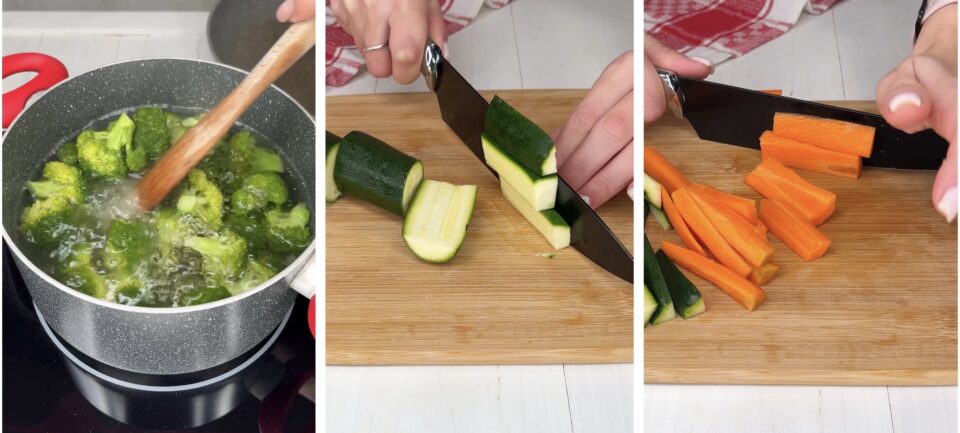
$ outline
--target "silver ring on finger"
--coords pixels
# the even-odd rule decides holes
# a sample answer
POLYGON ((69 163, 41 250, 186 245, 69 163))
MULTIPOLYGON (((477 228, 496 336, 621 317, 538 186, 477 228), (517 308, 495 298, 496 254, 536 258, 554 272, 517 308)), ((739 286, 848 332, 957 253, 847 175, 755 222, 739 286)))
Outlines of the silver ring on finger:
POLYGON ((361 51, 365 53, 386 48, 389 46, 389 41, 380 44, 364 47, 361 51))

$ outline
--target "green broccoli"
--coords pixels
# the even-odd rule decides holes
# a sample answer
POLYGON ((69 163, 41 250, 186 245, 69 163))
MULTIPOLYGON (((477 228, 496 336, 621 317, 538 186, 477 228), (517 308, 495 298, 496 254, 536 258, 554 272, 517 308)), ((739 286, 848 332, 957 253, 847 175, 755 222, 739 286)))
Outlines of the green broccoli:
POLYGON ((224 226, 243 237, 247 241, 248 245, 251 250, 260 250, 266 246, 266 235, 264 225, 262 221, 263 217, 260 212, 251 212, 243 214, 232 212, 228 212, 224 219, 224 226))
POLYGON ((80 167, 91 175, 106 178, 123 178, 127 173, 127 167, 123 158, 122 149, 111 149, 107 144, 107 138, 105 134, 86 129, 77 136, 77 154, 80 167))
MULTIPOLYGON (((152 160, 159 158, 170 146, 170 133, 167 127, 167 115, 163 110, 157 107, 143 107, 137 109, 133 115, 133 120, 136 125, 133 137, 133 146, 138 149, 143 149, 147 157, 152 160)), ((128 166, 130 157, 128 153, 128 166)))
POLYGON ((301 203, 293 207, 288 213, 276 209, 268 211, 265 215, 267 244, 272 250, 283 253, 300 253, 310 242, 312 236, 307 226, 310 217, 310 213, 305 204, 301 203))
POLYGON ((125 148, 128 149, 132 142, 135 128, 135 124, 132 119, 125 114, 121 114, 116 120, 110 123, 106 131, 106 144, 109 149, 119 151, 125 148))
POLYGON ((36 199, 44 199, 56 196, 62 196, 68 199, 71 204, 76 204, 82 202, 84 198, 83 195, 84 179, 81 171, 76 167, 57 161, 51 161, 46 164, 43 169, 43 178, 38 181, 31 181, 27 182, 27 187, 36 199))
POLYGON ((223 195, 216 185, 209 180, 204 172, 200 170, 192 170, 188 176, 188 186, 180 196, 177 202, 177 209, 183 214, 196 216, 202 220, 213 230, 218 230, 222 224, 222 218, 224 203, 223 195))
POLYGON ((125 276, 134 273, 139 266, 147 260, 153 249, 153 234, 147 225, 137 221, 113 220, 107 232, 103 258, 106 268, 114 271, 118 271, 125 276))
POLYGON ((232 284, 227 288, 232 295, 237 295, 258 286, 272 277, 277 273, 267 265, 251 259, 241 274, 239 279, 232 284))
POLYGON ((254 210, 262 209, 270 203, 277 205, 283 205, 287 200, 289 195, 288 190, 284 181, 278 174, 270 172, 263 172, 247 176, 242 182, 240 188, 233 193, 231 197, 231 202, 232 210, 239 213, 247 213, 254 210))
POLYGON ((214 281, 220 284, 224 284, 237 278, 245 266, 247 257, 247 245, 244 239, 230 230, 223 230, 219 235, 207 237, 193 236, 185 239, 184 246, 200 253, 203 257, 203 272, 214 281))
POLYGON ((268 172, 281 173, 284 171, 283 162, 281 158, 277 153, 256 145, 256 141, 251 132, 247 131, 241 131, 234 134, 227 143, 227 150, 230 163, 230 167, 235 176, 243 177, 250 174, 261 172, 268 172))
POLYGON ((93 247, 88 243, 81 242, 73 245, 68 258, 61 266, 60 271, 61 276, 60 280, 66 285, 86 294, 102 299, 106 298, 109 292, 105 277, 97 272, 94 262, 93 247))
POLYGON ((58 160, 66 164, 71 165, 78 165, 77 148, 76 141, 72 141, 63 144, 58 148, 56 153, 58 160))
POLYGON ((169 135, 169 142, 171 145, 176 143, 184 135, 188 129, 198 123, 205 113, 201 113, 191 117, 185 118, 176 114, 167 112, 166 115, 166 125, 169 135))
POLYGON ((44 244, 55 242, 65 230, 65 221, 74 207, 67 195, 54 195, 37 201, 22 211, 20 229, 26 235, 29 242, 44 244))

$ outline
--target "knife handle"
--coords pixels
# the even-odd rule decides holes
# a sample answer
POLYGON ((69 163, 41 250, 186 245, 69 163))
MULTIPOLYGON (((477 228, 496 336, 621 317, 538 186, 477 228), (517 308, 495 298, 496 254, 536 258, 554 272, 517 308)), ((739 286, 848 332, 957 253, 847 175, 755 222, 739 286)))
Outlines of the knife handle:
POLYGON ((674 115, 678 118, 683 118, 682 98, 683 96, 682 90, 680 87, 678 76, 673 72, 665 70, 657 69, 661 82, 663 88, 667 106, 674 115))
POLYGON ((441 59, 443 59, 441 49, 432 39, 428 38, 426 43, 423 61, 421 68, 421 73, 424 77, 429 90, 435 93, 437 88, 438 70, 441 59))

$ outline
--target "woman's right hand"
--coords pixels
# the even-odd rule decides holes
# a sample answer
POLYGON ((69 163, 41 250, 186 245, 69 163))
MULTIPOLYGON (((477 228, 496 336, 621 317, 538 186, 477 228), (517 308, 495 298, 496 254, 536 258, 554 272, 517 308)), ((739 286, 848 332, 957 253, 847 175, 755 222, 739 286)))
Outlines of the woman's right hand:
POLYGON ((658 119, 663 114, 666 107, 666 100, 661 81, 657 72, 657 68, 669 70, 683 76, 699 79, 705 78, 712 72, 713 68, 709 60, 701 58, 691 58, 665 46, 645 32, 644 42, 644 123, 650 123, 658 119))
POLYGON ((438 0, 331 0, 330 6, 340 25, 354 38, 356 45, 366 60, 368 71, 374 76, 380 78, 391 76, 400 84, 408 84, 416 80, 420 73, 420 66, 428 34, 430 38, 440 46, 445 57, 448 57, 445 26, 438 0), (382 44, 388 44, 383 48, 365 51, 364 48, 377 46, 382 44))

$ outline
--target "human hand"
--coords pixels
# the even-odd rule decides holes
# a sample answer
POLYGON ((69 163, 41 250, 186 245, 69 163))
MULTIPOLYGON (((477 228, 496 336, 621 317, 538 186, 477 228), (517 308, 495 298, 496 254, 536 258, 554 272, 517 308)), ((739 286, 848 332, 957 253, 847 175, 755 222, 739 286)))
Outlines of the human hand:
POLYGON ((936 209, 951 223, 957 216, 957 18, 957 5, 940 8, 926 20, 911 55, 890 72, 879 82, 876 93, 879 112, 890 125, 909 133, 913 133, 930 128, 949 142, 949 151, 933 183, 932 198, 936 209))
POLYGON ((428 34, 441 48, 445 57, 449 57, 446 42, 446 32, 438 0, 331 0, 330 6, 340 25, 351 34, 367 63, 367 68, 373 76, 380 78, 392 75, 399 84, 409 84, 419 77, 422 58, 428 34), (364 50, 384 44, 383 48, 364 50))
POLYGON ((666 107, 665 94, 656 68, 665 69, 690 78, 702 79, 707 77, 713 70, 713 66, 709 60, 701 58, 691 58, 663 45, 653 37, 644 33, 644 123, 650 123, 658 119, 663 113, 666 107))
POLYGON ((294 23, 307 20, 315 17, 315 0, 285 0, 278 8, 276 12, 276 19, 280 22, 290 22, 294 23))
POLYGON ((578 192, 590 206, 596 209, 632 182, 633 172, 633 50, 621 55, 608 65, 556 135, 555 142, 559 175, 578 192))

